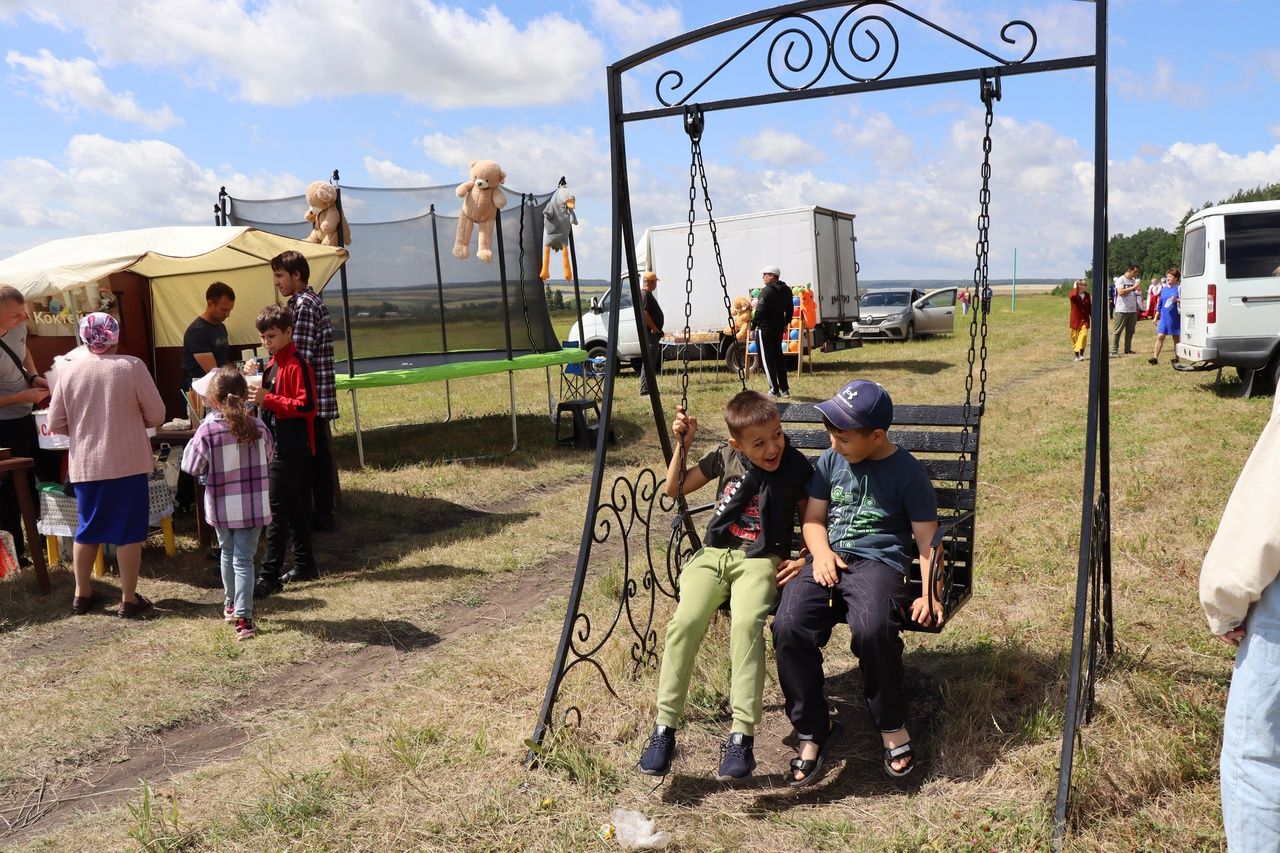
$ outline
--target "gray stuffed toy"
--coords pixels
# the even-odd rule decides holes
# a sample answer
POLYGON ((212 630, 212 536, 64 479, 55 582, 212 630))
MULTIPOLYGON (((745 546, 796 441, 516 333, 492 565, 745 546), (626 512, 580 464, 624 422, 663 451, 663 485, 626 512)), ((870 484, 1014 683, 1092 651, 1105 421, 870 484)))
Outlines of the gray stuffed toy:
POLYGON ((539 276, 544 282, 550 278, 549 262, 551 250, 562 251, 565 281, 572 281, 572 271, 568 248, 571 230, 571 226, 577 224, 575 209, 576 200, 563 180, 553 194, 544 211, 545 227, 545 239, 543 263, 539 276))

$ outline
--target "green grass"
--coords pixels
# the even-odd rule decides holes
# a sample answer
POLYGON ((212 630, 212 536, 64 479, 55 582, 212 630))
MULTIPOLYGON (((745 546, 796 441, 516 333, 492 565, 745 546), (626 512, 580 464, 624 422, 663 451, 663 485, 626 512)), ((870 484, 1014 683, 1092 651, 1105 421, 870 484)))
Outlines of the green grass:
MULTIPOLYGON (((980 475, 974 598, 941 635, 907 637, 914 733, 923 754, 918 788, 898 789, 878 777, 876 741, 861 710, 860 677, 839 630, 827 648, 828 688, 850 731, 831 775, 812 793, 720 786, 710 779, 726 729, 727 643, 724 625, 714 625, 698 659, 676 775, 659 788, 631 771, 652 720, 656 672, 634 668, 627 642, 612 643, 600 654, 618 698, 582 667, 569 676, 554 719, 576 704, 583 726, 553 729, 539 770, 521 767, 557 643, 585 509, 591 455, 553 448, 542 373, 518 373, 520 447, 510 455, 506 376, 451 382, 453 420, 449 423, 440 383, 360 392, 359 408, 369 467, 357 468, 349 395, 336 433, 346 502, 342 533, 318 540, 324 579, 260 605, 261 635, 251 643, 234 643, 218 618, 217 594, 199 586, 210 565, 187 535, 177 559, 146 548, 142 591, 161 601, 161 618, 120 630, 114 618, 66 618, 69 573, 54 571, 54 596, 34 596, 26 576, 0 582, 0 673, 8 699, 1 711, 0 798, 17 805, 43 788, 49 798, 162 731, 233 713, 245 692, 313 665, 317 673, 241 719, 251 738, 239 760, 186 768, 115 806, 49 827, 25 844, 33 850, 146 848, 144 838, 190 850, 608 850, 595 834, 615 806, 639 809, 672 834, 678 850, 1047 850, 1056 780, 1079 530, 1087 366, 1069 361, 1064 299, 1025 295, 1011 315, 1006 298, 996 300, 980 475), (319 689, 332 671, 371 654, 374 673, 319 689), (530 579, 547 581, 534 598, 514 603, 503 597, 530 579), (404 643, 444 631, 441 642, 404 643)), ((1099 686, 1096 720, 1082 733, 1073 794, 1071 851, 1221 850, 1215 767, 1231 653, 1209 637, 1195 597, 1198 566, 1240 467, 1270 411, 1271 401, 1237 399, 1209 387, 1210 377, 1151 367, 1142 356, 1112 360, 1114 595, 1118 654, 1099 686)), ((823 399, 855 375, 880 380, 900 403, 960 401, 967 335, 816 356, 816 372, 791 380, 796 399, 823 399)), ((614 418, 619 435, 604 483, 637 465, 660 465, 655 422, 629 371, 618 379, 614 418)), ((758 744, 761 777, 778 777, 791 753, 775 676, 768 674, 758 744)), ((705 448, 722 432, 717 414, 738 380, 708 369, 689 376, 689 406, 703 417, 705 448)), ((585 587, 595 632, 609 622, 623 580, 616 562, 601 550, 585 587)), ((681 393, 675 370, 660 377, 666 421, 681 393)))

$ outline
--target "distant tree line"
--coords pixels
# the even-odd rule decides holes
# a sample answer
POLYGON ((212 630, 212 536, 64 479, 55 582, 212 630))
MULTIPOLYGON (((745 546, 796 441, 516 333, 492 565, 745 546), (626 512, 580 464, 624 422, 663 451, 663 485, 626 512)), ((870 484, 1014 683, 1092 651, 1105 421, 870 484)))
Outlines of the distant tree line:
MULTIPOLYGON (((1171 232, 1159 227, 1147 227, 1131 235, 1118 234, 1111 236, 1108 242, 1108 281, 1112 280, 1125 272, 1128 263, 1136 263, 1140 266, 1143 276, 1148 278, 1162 275, 1167 269, 1180 265, 1183 236, 1186 223, 1190 217, 1200 210, 1215 205, 1210 200, 1199 207, 1188 209, 1181 219, 1175 230, 1171 232)), ((1248 189, 1242 189, 1215 204, 1222 204, 1272 200, 1280 200, 1280 182, 1248 189)), ((1092 268, 1086 274, 1086 278, 1092 282, 1092 268)))

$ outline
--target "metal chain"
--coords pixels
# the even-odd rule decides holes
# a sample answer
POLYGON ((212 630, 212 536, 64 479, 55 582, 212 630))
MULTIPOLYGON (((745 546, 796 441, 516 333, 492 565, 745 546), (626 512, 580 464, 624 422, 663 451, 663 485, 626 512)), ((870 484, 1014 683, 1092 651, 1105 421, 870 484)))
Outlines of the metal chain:
MULTIPOLYGON (((685 341, 681 350, 682 354, 681 389, 680 404, 687 415, 688 409, 688 391, 690 371, 689 362, 689 339, 691 335, 691 305, 693 285, 692 280, 694 261, 693 255, 695 240, 694 228, 695 222, 701 135, 704 124, 703 114, 699 107, 694 106, 686 108, 683 125, 691 140, 690 180, 688 193, 689 203, 687 218, 688 222, 683 336, 685 341)), ((679 468, 679 500, 683 511, 684 503, 684 485, 688 450, 682 437, 676 437, 679 445, 677 451, 681 460, 679 468)))
MULTIPOLYGON (((720 244, 717 235, 717 225, 714 218, 712 202, 710 198, 699 138, 694 144, 695 160, 701 184, 718 273, 722 296, 729 328, 733 328, 735 325, 720 244)), ((745 369, 747 354, 745 350, 739 354, 738 365, 738 374, 742 390, 747 390, 745 369)), ((692 263, 692 242, 690 244, 689 262, 692 263)))

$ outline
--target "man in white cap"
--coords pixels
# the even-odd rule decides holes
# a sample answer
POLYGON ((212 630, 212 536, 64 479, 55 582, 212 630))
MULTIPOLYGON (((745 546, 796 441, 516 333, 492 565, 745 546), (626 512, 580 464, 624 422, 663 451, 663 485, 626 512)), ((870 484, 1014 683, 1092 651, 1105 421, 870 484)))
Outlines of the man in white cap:
MULTIPOLYGON (((645 344, 654 367, 655 375, 661 372, 662 361, 661 340, 663 333, 664 314, 653 293, 659 281, 655 271, 645 271, 642 277, 640 308, 642 320, 645 326, 645 344)), ((641 396, 649 396, 651 385, 647 372, 642 368, 641 372, 640 389, 641 396)))
POLYGON ((780 269, 776 266, 766 266, 761 270, 764 286, 758 298, 757 305, 752 321, 752 328, 757 330, 758 349, 763 367, 770 386, 770 394, 775 397, 790 397, 788 377, 782 352, 782 339, 788 328, 793 314, 793 295, 786 283, 780 280, 780 269))

